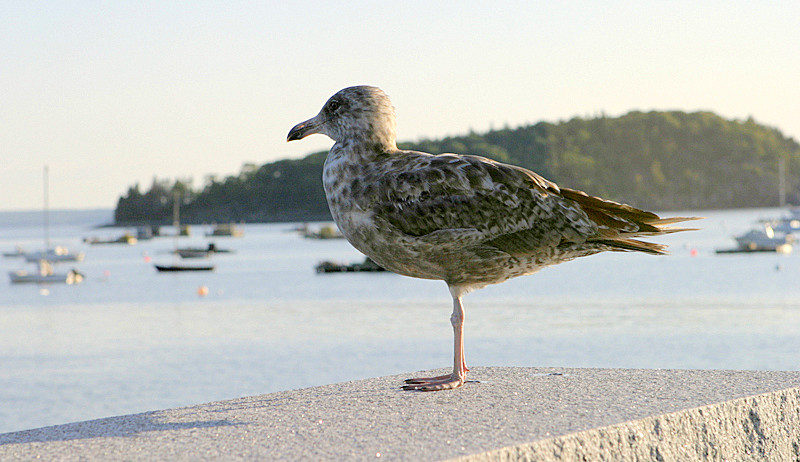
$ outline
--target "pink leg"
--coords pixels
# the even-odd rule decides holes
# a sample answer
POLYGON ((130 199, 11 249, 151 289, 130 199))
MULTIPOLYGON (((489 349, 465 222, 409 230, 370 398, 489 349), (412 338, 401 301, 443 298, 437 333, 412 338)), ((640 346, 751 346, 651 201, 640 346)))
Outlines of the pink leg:
POLYGON ((453 295, 454 306, 451 321, 454 331, 454 368, 452 373, 444 376, 408 379, 405 381, 407 385, 403 386, 403 390, 435 391, 449 389, 453 389, 463 385, 468 369, 466 366, 464 355, 464 347, 463 328, 465 315, 460 295, 453 295))

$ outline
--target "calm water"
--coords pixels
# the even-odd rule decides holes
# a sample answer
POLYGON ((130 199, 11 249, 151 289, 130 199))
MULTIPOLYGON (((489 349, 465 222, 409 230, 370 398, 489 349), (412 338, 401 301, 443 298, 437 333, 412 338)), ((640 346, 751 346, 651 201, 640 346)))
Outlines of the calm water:
MULTIPOLYGON (((0 258, 0 432, 198 403, 342 381, 449 366, 452 360, 451 300, 443 282, 417 280, 390 274, 349 274, 317 275, 312 268, 321 259, 356 261, 362 257, 344 241, 310 241, 288 231, 292 225, 247 225, 244 238, 217 238, 217 245, 237 253, 213 257, 218 270, 205 274, 156 274, 152 262, 171 262, 172 239, 159 239, 132 246, 84 246, 83 236, 118 237, 122 229, 92 229, 110 220, 110 211, 55 213, 51 234, 55 243, 86 251, 86 261, 73 265, 88 277, 81 286, 10 286, 6 272, 27 266, 20 259, 0 258), (198 297, 199 286, 208 286, 209 296, 198 297)), ((469 365, 750 369, 798 370, 800 343, 800 254, 714 255, 714 248, 732 246, 731 235, 746 231, 755 219, 781 215, 779 210, 760 209, 731 212, 702 212, 701 231, 670 236, 660 240, 672 245, 669 257, 608 253, 546 269, 540 273, 467 295, 466 356, 469 365)), ((32 250, 42 246, 41 214, 0 213, 0 251, 10 251, 18 243, 32 250)), ((180 245, 205 245, 206 227, 194 226, 192 238, 181 238, 180 245)))

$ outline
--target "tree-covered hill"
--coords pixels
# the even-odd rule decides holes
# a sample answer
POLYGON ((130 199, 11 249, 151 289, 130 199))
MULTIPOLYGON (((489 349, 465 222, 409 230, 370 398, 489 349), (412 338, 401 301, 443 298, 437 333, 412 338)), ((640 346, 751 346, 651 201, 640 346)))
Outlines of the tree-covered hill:
MULTIPOLYGON (((534 125, 410 143, 400 143, 400 147, 434 153, 450 152, 479 155, 529 168, 561 185, 647 209, 664 210, 773 206, 778 204, 779 165, 783 160, 789 202, 800 203, 800 145, 775 129, 761 125, 750 119, 745 121, 727 120, 709 112, 671 112, 632 112, 620 117, 577 118, 557 123, 542 122, 534 125)), ((319 152, 298 160, 283 160, 258 166, 246 165, 238 175, 220 179, 211 179, 199 190, 192 189, 187 181, 154 180, 148 192, 142 192, 139 185, 132 186, 118 202, 114 218, 118 224, 170 221, 174 189, 182 193, 181 220, 188 223, 241 221, 252 222, 330 220, 321 183, 321 172, 326 153, 319 152)))

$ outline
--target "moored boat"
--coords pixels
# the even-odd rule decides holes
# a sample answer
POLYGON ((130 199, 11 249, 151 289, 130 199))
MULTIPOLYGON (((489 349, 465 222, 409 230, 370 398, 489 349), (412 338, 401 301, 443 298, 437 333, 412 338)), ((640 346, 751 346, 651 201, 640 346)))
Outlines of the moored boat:
POLYGON ((74 269, 64 273, 55 273, 51 263, 45 260, 38 261, 38 271, 34 272, 29 272, 25 270, 13 271, 9 272, 10 279, 12 284, 27 283, 58 283, 75 284, 83 281, 83 274, 74 269))
POLYGON ((221 224, 215 225, 213 229, 210 233, 206 233, 206 236, 225 237, 242 237, 244 232, 232 223, 228 224, 221 224))
POLYGON ((769 224, 764 224, 759 228, 753 229, 741 235, 733 237, 738 246, 731 249, 718 249, 715 253, 733 253, 766 252, 791 253, 794 240, 794 236, 790 233, 776 232, 769 224))
POLYGON ((216 266, 212 265, 162 265, 156 264, 155 266, 158 272, 181 272, 204 271, 213 271, 216 266))

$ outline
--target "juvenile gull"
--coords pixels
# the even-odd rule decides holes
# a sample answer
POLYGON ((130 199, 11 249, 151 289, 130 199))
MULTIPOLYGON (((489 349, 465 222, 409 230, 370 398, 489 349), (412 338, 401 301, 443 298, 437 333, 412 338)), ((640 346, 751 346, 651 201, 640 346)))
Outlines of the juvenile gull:
POLYGON ((298 140, 315 133, 327 135, 335 141, 324 163, 323 180, 328 205, 338 227, 352 245, 383 267, 396 273, 412 277, 444 280, 453 298, 454 366, 452 374, 436 377, 407 379, 404 389, 428 391, 456 388, 463 384, 468 370, 464 359, 463 336, 464 310, 461 297, 473 290, 518 276, 534 273, 545 267, 604 251, 638 251, 656 255, 664 253, 665 246, 635 239, 684 230, 664 226, 689 218, 661 218, 653 213, 588 195, 580 191, 562 188, 529 170, 476 156, 451 154, 433 155, 422 152, 399 150, 396 145, 396 121, 394 109, 387 95, 377 87, 357 86, 343 89, 331 97, 316 116, 293 127, 286 141, 298 140))

